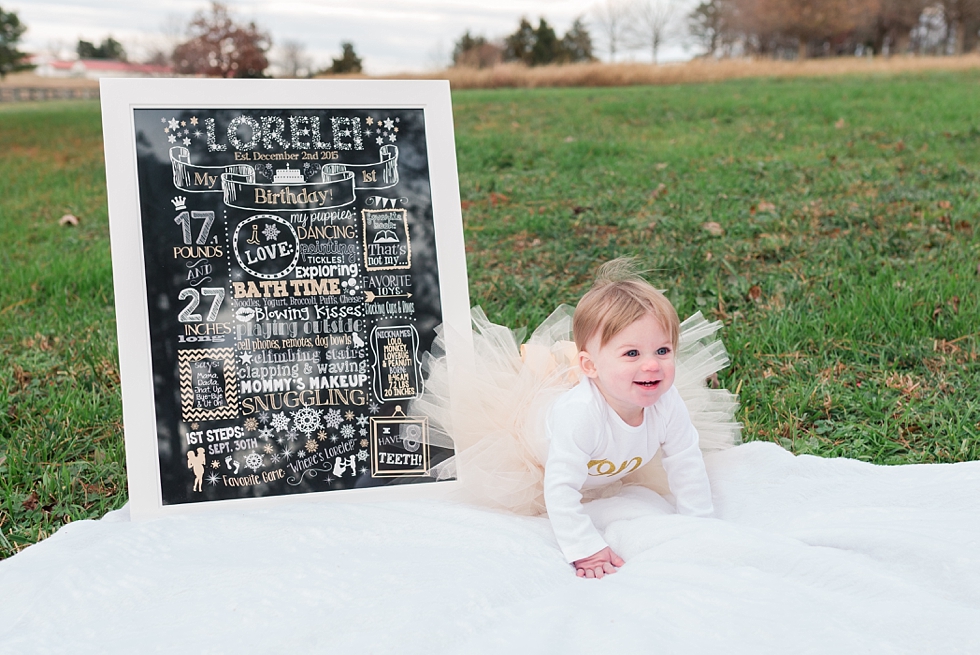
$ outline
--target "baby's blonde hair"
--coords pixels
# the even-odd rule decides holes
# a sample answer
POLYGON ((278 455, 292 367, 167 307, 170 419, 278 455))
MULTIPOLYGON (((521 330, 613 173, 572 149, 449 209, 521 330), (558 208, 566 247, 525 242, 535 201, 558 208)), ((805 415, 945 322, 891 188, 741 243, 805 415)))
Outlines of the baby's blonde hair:
POLYGON ((576 345, 580 351, 585 350, 587 344, 598 332, 601 347, 625 328, 646 315, 652 315, 669 337, 675 351, 678 345, 679 329, 679 320, 676 310, 662 292, 656 289, 641 276, 633 258, 618 258, 602 264, 597 271, 595 282, 576 307, 573 318, 573 333, 576 345))

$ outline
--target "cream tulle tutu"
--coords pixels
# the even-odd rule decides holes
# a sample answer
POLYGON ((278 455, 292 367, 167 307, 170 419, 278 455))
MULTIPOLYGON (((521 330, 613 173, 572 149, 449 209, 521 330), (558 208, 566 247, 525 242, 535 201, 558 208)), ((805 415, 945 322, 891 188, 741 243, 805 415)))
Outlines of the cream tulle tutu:
MULTIPOLYGON (((544 464, 548 449, 544 420, 553 400, 579 381, 576 348, 571 336, 573 308, 563 304, 540 325, 523 345, 523 333, 491 323, 480 308, 472 309, 474 359, 468 362, 456 357, 451 368, 444 354, 446 334, 440 333, 422 365, 427 377, 424 394, 411 405, 410 414, 428 416, 432 443, 454 446, 457 455, 437 465, 430 473, 439 479, 458 477, 461 483, 458 493, 466 501, 523 514, 539 514, 545 511, 543 495, 544 464)), ((707 322, 699 311, 681 324, 674 383, 685 402, 698 433, 702 452, 725 449, 739 442, 741 427, 733 418, 738 405, 736 397, 726 390, 708 388, 707 379, 730 363, 723 343, 715 336, 722 322, 707 322)), ((663 494, 669 493, 665 472, 658 457, 626 478, 623 482, 641 484, 663 494)), ((621 483, 615 483, 592 497, 617 492, 621 483)))

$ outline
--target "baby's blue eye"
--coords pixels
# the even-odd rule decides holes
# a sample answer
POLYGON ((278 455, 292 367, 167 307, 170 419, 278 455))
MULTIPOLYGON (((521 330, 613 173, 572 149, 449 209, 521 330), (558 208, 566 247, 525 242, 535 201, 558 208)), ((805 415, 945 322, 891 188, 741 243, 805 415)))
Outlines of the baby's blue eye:
POLYGON ((660 347, 656 352, 658 356, 664 356, 668 354, 669 354, 670 350, 668 347, 660 347))
POLYGON ((633 349, 626 352, 625 355, 629 357, 636 357, 639 355, 639 351, 635 349, 633 349))

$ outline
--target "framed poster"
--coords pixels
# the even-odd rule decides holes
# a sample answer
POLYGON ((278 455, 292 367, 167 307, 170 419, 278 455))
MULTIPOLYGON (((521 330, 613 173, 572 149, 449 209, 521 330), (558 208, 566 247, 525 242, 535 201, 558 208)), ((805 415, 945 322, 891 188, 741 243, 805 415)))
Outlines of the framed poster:
POLYGON ((449 87, 442 81, 103 80, 101 87, 110 222, 131 511, 136 518, 223 506, 318 498, 371 499, 438 494, 456 482, 435 477, 435 470, 455 454, 450 438, 434 434, 425 418, 405 412, 425 387, 421 364, 441 324, 457 338, 446 354, 468 356, 469 308, 449 87))

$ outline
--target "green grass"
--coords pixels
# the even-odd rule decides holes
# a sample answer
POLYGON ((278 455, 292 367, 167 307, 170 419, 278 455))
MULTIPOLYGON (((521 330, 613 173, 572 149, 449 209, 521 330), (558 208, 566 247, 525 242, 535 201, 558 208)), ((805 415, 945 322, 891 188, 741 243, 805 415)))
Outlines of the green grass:
MULTIPOLYGON (((980 73, 935 73, 930 75, 751 81, 667 87, 474 91, 453 94, 472 301, 500 323, 534 327, 560 302, 576 303, 599 262, 621 255, 637 255, 684 316, 698 310, 725 322, 724 337, 735 363, 719 377, 727 388, 740 390, 745 439, 773 440, 798 453, 850 457, 886 464, 980 459, 980 308, 978 304, 980 249, 980 73)), ((0 306, 0 558, 44 537, 66 521, 97 516, 126 501, 99 116, 96 104, 12 106, 0 111, 0 251, 4 274, 0 306), (56 220, 68 211, 82 218, 78 228, 59 227, 56 220)))
POLYGON ((125 478, 111 274, 100 119, 97 103, 58 104, 4 107, 0 114, 0 253, 4 280, 0 286, 0 556, 6 556, 47 536, 67 521, 94 517, 125 503, 125 478), (59 218, 69 212, 81 218, 78 227, 60 227, 59 218))

